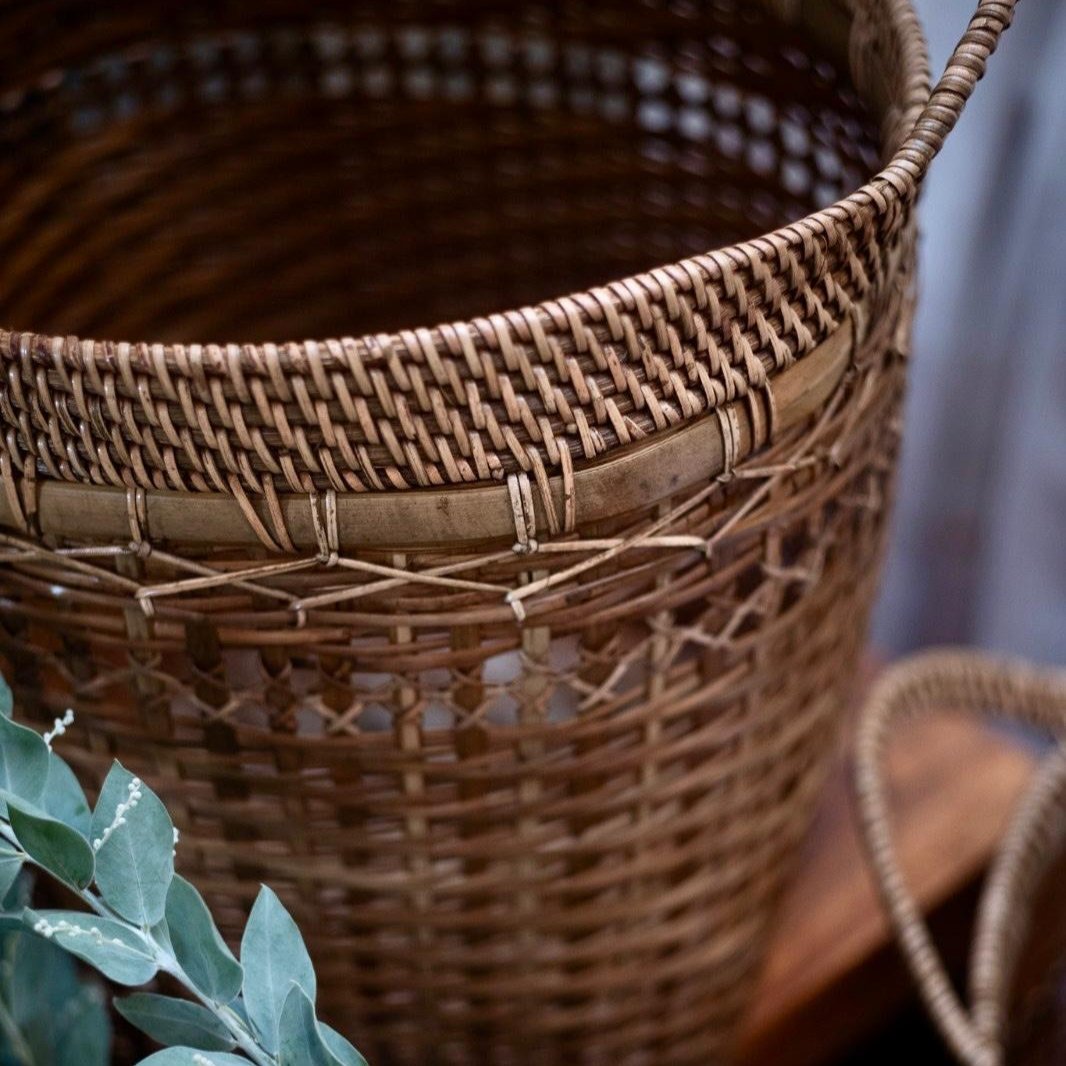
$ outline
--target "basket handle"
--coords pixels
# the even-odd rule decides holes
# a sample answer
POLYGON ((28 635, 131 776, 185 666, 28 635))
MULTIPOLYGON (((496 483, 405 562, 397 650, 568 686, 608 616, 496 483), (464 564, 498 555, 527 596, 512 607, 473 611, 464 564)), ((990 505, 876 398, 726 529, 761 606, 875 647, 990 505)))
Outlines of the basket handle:
POLYGON ((945 650, 920 654, 889 669, 875 685, 861 715, 856 746, 855 778, 863 843, 898 942, 930 1015, 957 1058, 968 1066, 1001 1066, 1002 1050, 974 1017, 990 1017, 987 1003, 975 1002, 969 1012, 955 991, 900 867, 890 829, 883 761, 892 727, 900 721, 947 710, 988 713, 1059 732, 1066 726, 1066 673, 1040 670, 1022 663, 993 659, 974 652, 945 650))
POLYGON ((954 127, 975 87, 984 73, 988 59, 995 50, 1000 38, 1011 22, 1017 0, 981 0, 966 31, 958 43, 940 79, 919 114, 912 129, 881 176, 885 180, 901 179, 916 189, 921 183, 932 160, 942 148, 945 139, 954 127))

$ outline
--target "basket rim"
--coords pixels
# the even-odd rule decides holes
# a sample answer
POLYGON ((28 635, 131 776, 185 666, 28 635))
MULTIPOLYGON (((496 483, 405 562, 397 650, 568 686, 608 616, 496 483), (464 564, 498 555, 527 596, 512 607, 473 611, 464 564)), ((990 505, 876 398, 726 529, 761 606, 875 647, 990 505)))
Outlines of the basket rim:
MULTIPOLYGON (((746 459, 775 435, 789 430, 820 411, 843 381, 859 336, 860 317, 846 320, 825 341, 776 377, 773 392, 749 393, 718 409, 731 432, 713 418, 696 419, 573 471, 549 477, 543 491, 529 494, 529 529, 566 532, 637 511, 643 506, 731 473, 732 465, 746 459)), ((129 536, 132 520, 142 538, 232 546, 259 544, 255 521, 266 531, 273 522, 267 502, 218 493, 196 494, 172 490, 142 490, 51 480, 38 485, 37 533, 104 543, 129 536), (184 504, 192 497, 198 504, 193 513, 184 504)), ((485 483, 401 492, 356 493, 330 496, 340 540, 367 549, 398 551, 515 541, 516 521, 508 485, 485 483)), ((318 495, 283 494, 276 501, 280 519, 273 527, 284 528, 294 550, 321 548, 316 530, 320 508, 318 495)), ((19 524, 11 495, 0 491, 0 527, 19 524)))
POLYGON ((43 484, 110 485, 135 497, 128 506, 131 529, 147 496, 174 490, 191 498, 230 497, 268 550, 292 550, 282 511, 295 499, 355 499, 430 490, 494 487, 509 494, 517 544, 539 501, 550 532, 574 532, 573 506, 557 524, 552 473, 561 480, 563 500, 573 500, 575 469, 626 461, 626 454, 663 438, 675 427, 728 418, 730 405, 776 385, 786 369, 807 358, 851 320, 858 338, 888 285, 898 283, 898 254, 924 176, 982 74, 1018 0, 978 0, 978 7, 936 87, 930 93, 925 39, 911 0, 847 3, 843 0, 760 0, 779 14, 803 25, 820 46, 846 65, 861 96, 876 107, 888 163, 859 189, 835 203, 767 234, 516 311, 396 333, 278 345, 133 344, 0 331, 0 356, 7 365, 0 481, 13 524, 30 533, 40 524, 43 484))
MULTIPOLYGON (((923 174, 915 174, 903 137, 898 135, 889 161, 857 189, 826 206, 782 226, 741 241, 671 261, 599 285, 546 298, 532 304, 473 317, 398 330, 295 341, 213 342, 158 342, 145 338, 136 341, 77 336, 0 326, 0 344, 15 340, 84 368, 89 361, 101 369, 112 369, 117 360, 129 359, 131 369, 158 372, 161 358, 167 369, 187 374, 189 362, 239 372, 260 373, 270 364, 284 372, 304 373, 313 365, 328 367, 337 344, 354 343, 373 359, 384 360, 383 346, 396 353, 401 362, 411 362, 411 343, 439 345, 444 329, 472 335, 494 330, 499 323, 536 314, 538 327, 551 332, 562 318, 576 316, 584 325, 597 326, 609 312, 632 312, 635 292, 657 303, 667 300, 667 290, 688 290, 698 275, 704 284, 716 281, 746 263, 778 259, 787 248, 809 249, 813 240, 832 245, 839 230, 856 228, 871 215, 882 215, 915 199, 923 174), (175 357, 177 349, 190 354, 188 361, 175 357)), ((930 71, 925 37, 912 0, 878 0, 901 43, 902 82, 906 87, 896 130, 907 131, 929 97, 930 71)), ((855 16, 846 30, 851 51, 855 52, 861 6, 849 13, 835 0, 801 0, 797 3, 760 0, 772 9, 787 8, 806 24, 815 19, 847 20, 849 14, 855 16)))

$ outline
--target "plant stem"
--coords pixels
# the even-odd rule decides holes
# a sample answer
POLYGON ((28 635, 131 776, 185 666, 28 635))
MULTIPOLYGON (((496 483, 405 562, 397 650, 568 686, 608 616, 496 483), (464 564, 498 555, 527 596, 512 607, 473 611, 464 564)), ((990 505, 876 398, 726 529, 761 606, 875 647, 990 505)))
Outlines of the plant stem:
POLYGON ((154 945, 160 968, 172 976, 203 1005, 213 1013, 227 1028, 241 1050, 259 1066, 277 1066, 276 1058, 260 1047, 254 1035, 250 1033, 236 1013, 226 1005, 218 1003, 206 996, 195 987, 173 955, 156 942, 154 937, 148 936, 149 941, 154 945))

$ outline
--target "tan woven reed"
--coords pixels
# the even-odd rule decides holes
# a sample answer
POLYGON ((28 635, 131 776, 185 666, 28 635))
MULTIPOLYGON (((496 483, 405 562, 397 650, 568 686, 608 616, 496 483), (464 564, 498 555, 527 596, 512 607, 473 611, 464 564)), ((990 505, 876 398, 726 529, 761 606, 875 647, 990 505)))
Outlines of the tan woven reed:
POLYGON ((726 1052, 794 846, 804 830, 848 690, 877 574, 895 459, 912 298, 915 199, 923 174, 980 75, 1014 4, 985 0, 931 100, 922 37, 906 0, 543 2, 120 4, 55 1, 0 9, 0 40, 13 44, 0 74, 0 320, 52 332, 0 332, 1 644, 23 713, 45 722, 67 704, 79 712, 67 751, 91 781, 117 755, 165 794, 183 831, 178 861, 234 928, 262 879, 279 888, 308 932, 326 1010, 376 1062, 705 1062, 726 1052), (76 340, 76 336, 155 338, 153 344, 76 340), (320 335, 337 341, 243 343, 320 335))
POLYGON ((932 941, 918 905, 910 894, 893 847, 882 763, 892 730, 904 721, 934 712, 965 712, 999 716, 1061 734, 1066 730, 1066 672, 1042 670, 1023 663, 995 660, 973 652, 936 651, 898 663, 880 679, 863 712, 856 748, 856 778, 865 844, 901 948, 931 1016, 959 1061, 970 1066, 1002 1066, 1007 1052, 1012 984, 1031 926, 1032 906, 1043 877, 1066 850, 1066 740, 1046 756, 1015 812, 985 884, 970 954, 970 1008, 963 1007, 932 941))

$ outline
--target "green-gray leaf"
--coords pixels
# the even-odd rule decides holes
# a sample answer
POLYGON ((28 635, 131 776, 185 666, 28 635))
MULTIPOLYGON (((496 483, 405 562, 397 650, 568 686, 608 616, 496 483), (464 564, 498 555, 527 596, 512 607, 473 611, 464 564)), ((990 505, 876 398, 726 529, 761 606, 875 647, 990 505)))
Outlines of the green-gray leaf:
POLYGON ((361 1053, 343 1036, 325 1023, 318 1022, 319 1030, 323 1041, 333 1056, 341 1066, 368 1066, 367 1061, 361 1053))
POLYGON ((197 1049, 188 1047, 176 1047, 159 1051, 140 1061, 136 1066, 249 1066, 249 1060, 237 1055, 220 1052, 205 1053, 197 1049))
POLYGON ((246 1028, 251 1029, 251 1023, 242 1000, 238 995, 227 1004, 228 1009, 232 1011, 240 1020, 246 1028))
MULTIPOLYGON (((100 988, 94 980, 79 978, 74 959, 60 947, 21 929, 16 935, 3 937, 4 964, 0 971, 0 995, 14 1024, 25 1040, 33 1063, 76 1064, 80 1066, 109 1066, 111 1029, 100 988)), ((8 1062, 0 1050, 0 1061, 8 1062)))
POLYGON ((173 947, 169 928, 165 918, 150 928, 149 933, 152 939, 162 948, 173 955, 173 947))
POLYGON ((337 1066, 337 1062, 324 1041, 315 1017, 313 1004, 301 987, 295 984, 290 987, 281 1012, 279 1032, 278 1066, 337 1066))
POLYGON ((240 991, 243 979, 242 968, 223 940, 205 903, 196 888, 180 876, 175 876, 171 884, 166 903, 166 918, 175 957, 197 989, 208 998, 220 1003, 229 1003, 240 991))
POLYGON ((222 1022, 206 1007, 188 1000, 150 993, 135 993, 127 997, 116 999, 113 1006, 128 1021, 158 1043, 164 1045, 186 1045, 199 1050, 224 1051, 233 1049, 236 1043, 222 1022))
POLYGON ((24 925, 96 968, 105 976, 119 984, 135 986, 147 983, 157 973, 157 965, 149 953, 150 948, 138 934, 117 921, 102 916, 70 911, 47 911, 37 912, 27 909, 23 915, 24 925))
POLYGON ((9 685, 4 678, 0 675, 0 716, 11 719, 13 712, 13 695, 9 685))
POLYGON ((313 1001, 316 991, 316 981, 312 963, 296 924, 273 891, 262 886, 246 926, 241 945, 241 962, 244 969, 243 997, 250 1020, 268 1052, 275 1053, 278 1048, 278 1027, 283 1005, 293 983, 299 984, 313 1001))
POLYGON ((78 993, 79 985, 75 961, 61 948, 26 931, 20 922, 19 932, 3 937, 5 959, 2 973, 4 988, 2 997, 20 1031, 34 1044, 50 1044, 57 1013, 65 1002, 78 993))
POLYGON ((0 789, 30 803, 36 803, 45 788, 47 778, 50 752, 42 737, 34 731, 15 723, 8 717, 0 714, 0 789))
POLYGON ((36 862, 65 883, 79 889, 85 888, 92 882, 94 874, 94 856, 90 845, 77 831, 32 806, 8 794, 6 798, 11 827, 21 847, 36 862))
POLYGON ((157 924, 164 917, 167 895, 174 872, 174 845, 173 824, 163 804, 151 790, 116 762, 104 782, 91 823, 91 836, 94 842, 101 841, 96 851, 96 883, 105 902, 122 917, 144 928, 157 924), (125 821, 111 830, 119 807, 130 802, 132 797, 136 801, 123 816, 125 821))
POLYGON ((60 1031, 55 1034, 56 1052, 55 1063, 76 1063, 80 1066, 108 1066, 111 1062, 111 1025, 103 1001, 90 989, 83 990, 65 1005, 59 1016, 60 1031))
POLYGON ((51 751, 45 789, 39 801, 41 808, 49 814, 74 829, 84 837, 88 838, 91 824, 91 812, 83 790, 74 773, 66 762, 51 751))
POLYGON ((3 845, 0 845, 0 908, 2 908, 5 900, 21 870, 23 860, 21 855, 3 845))

